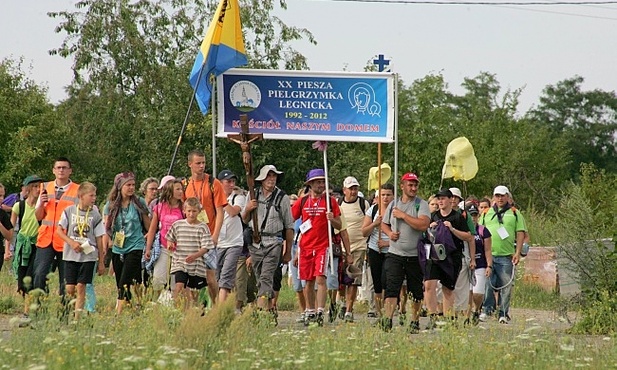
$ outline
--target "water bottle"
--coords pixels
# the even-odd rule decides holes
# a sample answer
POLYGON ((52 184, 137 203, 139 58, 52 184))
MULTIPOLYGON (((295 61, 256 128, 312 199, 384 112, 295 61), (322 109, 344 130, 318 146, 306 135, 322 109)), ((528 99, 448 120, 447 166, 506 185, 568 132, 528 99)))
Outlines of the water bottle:
POLYGON ((521 256, 524 257, 528 254, 529 250, 529 244, 524 242, 521 251, 521 256))

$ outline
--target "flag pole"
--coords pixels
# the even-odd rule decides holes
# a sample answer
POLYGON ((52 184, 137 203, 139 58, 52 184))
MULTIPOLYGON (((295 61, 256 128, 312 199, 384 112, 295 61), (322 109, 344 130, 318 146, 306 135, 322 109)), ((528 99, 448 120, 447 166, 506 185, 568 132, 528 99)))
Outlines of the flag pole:
POLYGON ((216 136, 215 115, 215 107, 216 101, 215 97, 216 93, 216 85, 214 82, 212 85, 211 103, 212 121, 212 141, 211 145, 212 151, 212 176, 216 176, 217 173, 216 168, 216 139, 215 134, 216 136))
POLYGON ((190 112, 195 100, 195 95, 200 83, 203 70, 205 66, 205 62, 200 69, 198 76, 197 82, 192 94, 189 104, 182 126, 178 139, 176 143, 169 168, 167 172, 167 176, 171 174, 174 164, 184 132, 188 123, 190 112))
MULTIPOLYGON (((326 212, 330 212, 331 210, 329 187, 327 157, 327 145, 323 151, 323 158, 325 181, 326 203, 326 212)), ((334 267, 334 258, 333 254, 332 245, 331 220, 327 219, 328 231, 328 236, 329 246, 328 250, 329 260, 331 271, 333 271, 334 267)))

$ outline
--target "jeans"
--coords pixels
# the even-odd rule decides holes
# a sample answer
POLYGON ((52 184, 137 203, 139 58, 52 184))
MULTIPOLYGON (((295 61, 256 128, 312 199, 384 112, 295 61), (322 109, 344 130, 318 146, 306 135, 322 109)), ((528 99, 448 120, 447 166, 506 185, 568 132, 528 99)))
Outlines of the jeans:
POLYGON ((493 256, 493 270, 490 279, 490 284, 486 284, 486 290, 483 308, 483 312, 489 316, 495 309, 495 299, 493 287, 498 288, 503 287, 499 292, 500 298, 499 317, 504 317, 508 315, 512 288, 514 284, 514 280, 512 278, 513 269, 512 256, 493 256))
POLYGON ((64 266, 62 258, 62 252, 55 251, 51 245, 45 248, 37 248, 34 264, 34 288, 38 288, 48 292, 47 281, 47 276, 51 271, 54 260, 57 262, 59 281, 59 294, 64 297, 65 291, 64 270, 64 266))

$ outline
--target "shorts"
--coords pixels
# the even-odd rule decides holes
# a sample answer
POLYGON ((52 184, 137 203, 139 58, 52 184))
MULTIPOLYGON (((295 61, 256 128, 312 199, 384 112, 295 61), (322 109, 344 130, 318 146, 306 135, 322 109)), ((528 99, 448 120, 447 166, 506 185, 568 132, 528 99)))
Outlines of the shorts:
POLYGON ((237 247, 225 248, 220 248, 217 250, 218 254, 218 264, 216 272, 219 288, 231 290, 235 287, 236 279, 236 271, 239 258, 242 252, 242 245, 237 247))
POLYGON ((469 305, 470 292, 471 284, 470 274, 474 273, 469 269, 469 265, 464 257, 461 260, 461 266, 460 271, 457 278, 454 291, 455 300, 454 305, 456 311, 463 311, 467 309, 469 305))
MULTIPOLYGON (((339 290, 339 263, 340 257, 334 257, 334 267, 332 270, 330 267, 329 255, 327 260, 326 277, 326 282, 327 290, 339 290)), ((315 290, 317 290, 317 284, 315 284, 315 290)))
POLYGON ((420 301, 424 298, 423 291, 423 276, 418 257, 407 257, 389 253, 386 254, 383 267, 385 272, 385 298, 398 298, 404 279, 407 279, 407 288, 408 292, 416 302, 420 301))
POLYGON ((487 279, 485 273, 486 275, 486 268, 478 268, 474 270, 476 280, 476 284, 472 286, 473 295, 474 294, 479 294, 484 295, 485 293, 486 287, 486 283, 487 279))
MULTIPOLYGON (((366 249, 361 249, 363 250, 356 250, 351 252, 351 253, 353 260, 353 264, 358 268, 363 271, 364 260, 365 262, 366 256, 366 249)), ((361 286, 362 284, 362 276, 360 276, 356 278, 355 279, 351 285, 357 286, 361 286)))
POLYGON ((185 288, 195 289, 198 290, 207 286, 207 282, 205 277, 193 276, 185 272, 181 271, 176 271, 174 274, 176 284, 183 284, 185 288))
POLYGON ((318 276, 326 276, 326 270, 328 254, 328 248, 324 248, 319 250, 305 250, 300 247, 299 261, 298 265, 299 271, 299 279, 309 281, 314 280, 318 276))
POLYGON ((82 262, 68 261, 64 261, 64 273, 65 281, 67 285, 86 284, 91 284, 93 280, 94 270, 96 261, 82 262))
MULTIPOLYGON (((457 280, 461 270, 462 264, 462 254, 456 253, 452 255, 453 272, 453 276, 449 276, 440 266, 434 263, 431 264, 427 263, 427 276, 426 280, 439 280, 443 287, 453 291, 455 290, 457 280)), ((466 292, 469 293, 467 288, 466 292)))

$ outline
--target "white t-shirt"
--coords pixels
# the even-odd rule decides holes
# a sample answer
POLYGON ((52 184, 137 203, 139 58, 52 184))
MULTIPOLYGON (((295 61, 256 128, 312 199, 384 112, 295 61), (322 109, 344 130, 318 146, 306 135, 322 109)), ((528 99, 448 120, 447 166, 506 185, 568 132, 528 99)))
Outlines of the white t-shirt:
POLYGON ((225 211, 224 213, 224 217, 219 237, 217 248, 243 247, 243 230, 240 216, 246 205, 246 198, 244 195, 236 194, 230 194, 227 199, 228 204, 232 206, 239 206, 241 209, 240 214, 232 217, 225 211))

